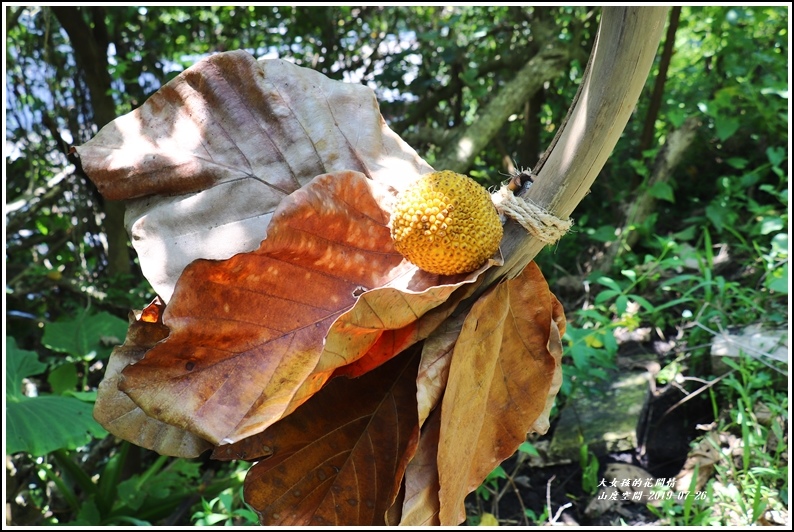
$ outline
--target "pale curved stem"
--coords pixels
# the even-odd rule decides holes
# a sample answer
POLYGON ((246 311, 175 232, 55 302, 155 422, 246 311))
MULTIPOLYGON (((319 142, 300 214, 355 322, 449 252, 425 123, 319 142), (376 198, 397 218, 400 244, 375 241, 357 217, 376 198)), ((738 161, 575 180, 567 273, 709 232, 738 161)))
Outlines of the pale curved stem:
MULTIPOLYGON (((581 86, 567 117, 541 163, 537 179, 527 193, 527 197, 559 218, 568 218, 583 199, 614 148, 634 110, 656 55, 667 17, 668 7, 604 7, 596 41, 581 86)), ((505 262, 504 266, 487 271, 481 290, 506 277, 511 278, 519 274, 546 244, 534 238, 515 222, 508 221, 501 247, 505 262)))

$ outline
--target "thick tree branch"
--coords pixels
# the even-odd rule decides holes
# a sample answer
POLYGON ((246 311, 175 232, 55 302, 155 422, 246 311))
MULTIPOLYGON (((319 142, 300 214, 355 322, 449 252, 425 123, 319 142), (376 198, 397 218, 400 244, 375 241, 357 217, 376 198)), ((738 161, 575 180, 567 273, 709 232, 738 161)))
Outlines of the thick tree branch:
POLYGON ((670 181, 676 168, 691 145, 701 124, 700 120, 695 117, 688 117, 680 128, 668 133, 664 144, 656 156, 653 169, 645 184, 631 200, 621 206, 625 219, 623 225, 617 233, 619 237, 614 241, 606 244, 603 255, 593 264, 593 269, 604 271, 611 267, 616 258, 633 247, 639 239, 641 233, 635 229, 643 224, 656 209, 657 201, 648 191, 657 183, 666 183, 670 181))

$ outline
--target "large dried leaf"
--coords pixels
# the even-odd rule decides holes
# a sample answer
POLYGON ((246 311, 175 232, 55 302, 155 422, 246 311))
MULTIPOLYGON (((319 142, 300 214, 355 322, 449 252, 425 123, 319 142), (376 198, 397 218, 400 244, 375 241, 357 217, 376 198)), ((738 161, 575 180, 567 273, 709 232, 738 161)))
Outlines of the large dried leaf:
POLYGON ((431 411, 436 408, 446 388, 449 370, 454 347, 459 336, 465 317, 464 313, 446 320, 427 340, 424 344, 417 379, 417 402, 420 425, 424 423, 431 411))
POLYGON ((256 60, 243 50, 214 55, 197 63, 156 92, 140 108, 109 123, 92 140, 76 149, 85 171, 106 198, 128 200, 126 222, 144 274, 163 300, 169 301, 177 279, 187 264, 198 258, 222 259, 258 248, 275 208, 284 198, 320 174, 344 170, 358 171, 397 190, 432 168, 386 126, 371 88, 332 80, 317 72, 282 60, 256 60))
MULTIPOLYGON (((148 415, 216 443, 231 443, 257 433, 294 410, 320 388, 337 368, 351 364, 366 354, 386 330, 404 328, 447 299, 460 284, 473 282, 482 269, 467 275, 440 277, 417 270, 394 251, 387 226, 388 214, 377 200, 385 194, 382 186, 354 171, 319 176, 282 202, 269 229, 268 237, 256 252, 241 254, 225 261, 197 260, 186 269, 165 312, 164 322, 172 334, 149 351, 142 360, 124 370, 120 386, 148 415)), ((420 333, 412 333, 413 341, 430 331, 418 327, 420 333)), ((393 352, 379 358, 378 364, 397 353, 393 352)))
POLYGON ((208 442, 184 430, 164 423, 148 416, 125 394, 118 389, 120 373, 123 368, 140 360, 146 351, 165 338, 169 331, 162 323, 162 302, 157 299, 136 316, 130 312, 130 324, 124 344, 115 348, 110 357, 104 378, 98 388, 97 399, 94 408, 94 418, 107 430, 118 437, 145 448, 153 450, 164 455, 183 457, 195 457, 212 447, 208 442))
POLYGON ((554 294, 550 294, 552 305, 552 314, 553 320, 551 324, 548 346, 549 351, 554 359, 555 367, 546 399, 545 407, 531 427, 530 432, 541 434, 546 434, 550 426, 550 421, 549 417, 554 404, 555 399, 563 383, 562 360, 563 351, 562 346, 562 338, 565 332, 566 321, 562 305, 554 294))
POLYGON ((441 409, 437 407, 446 387, 452 354, 466 315, 461 314, 448 319, 429 336, 422 346, 422 352, 417 375, 417 409, 421 435, 415 456, 411 457, 405 472, 405 494, 399 524, 406 526, 430 526, 439 524, 438 514, 440 503, 438 494, 439 488, 439 481, 437 457, 440 431, 441 409))
POLYGON ((319 525, 376 526, 385 524, 385 513, 395 500, 406 464, 405 456, 412 453, 418 438, 415 395, 415 384, 418 355, 413 349, 357 379, 336 378, 288 417, 261 433, 229 446, 219 446, 212 455, 218 459, 244 459, 265 458, 249 470, 245 483, 245 499, 257 512, 263 525, 319 525))
POLYGON ((457 525, 465 519, 464 500, 467 494, 476 489, 495 466, 515 452, 527 433, 544 411, 557 364, 549 346, 551 340, 559 341, 559 333, 553 338, 551 330, 560 318, 553 313, 561 308, 554 304, 546 283, 536 264, 530 263, 519 276, 496 286, 476 302, 466 319, 454 349, 446 390, 443 398, 438 458, 440 511, 439 518, 442 525, 457 525))
POLYGON ((402 507, 401 519, 399 523, 402 526, 436 526, 440 524, 439 517, 440 504, 439 497, 439 478, 437 458, 441 423, 441 409, 436 409, 430 414, 422 428, 419 442, 415 454, 409 462, 405 472, 405 496, 402 507))

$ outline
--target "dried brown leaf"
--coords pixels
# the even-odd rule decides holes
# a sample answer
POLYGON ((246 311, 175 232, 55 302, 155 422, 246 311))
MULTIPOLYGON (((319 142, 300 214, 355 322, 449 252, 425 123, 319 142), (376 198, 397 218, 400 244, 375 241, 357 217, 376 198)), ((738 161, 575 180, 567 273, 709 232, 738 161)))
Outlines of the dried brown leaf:
POLYGON ((566 322, 563 307, 555 295, 550 293, 552 305, 552 320, 548 345, 548 349, 554 360, 555 364, 555 368, 547 396, 544 409, 533 424, 530 431, 540 434, 546 434, 550 426, 550 422, 549 417, 554 404, 555 399, 562 385, 563 380, 562 365, 562 338, 565 332, 566 322))
POLYGON ((429 337, 455 310, 460 302, 470 296, 479 285, 479 274, 498 261, 492 260, 479 269, 468 274, 452 276, 438 276, 410 267, 410 289, 405 284, 405 277, 400 277, 383 287, 364 294, 349 311, 341 316, 329 333, 323 356, 331 355, 338 349, 351 349, 343 341, 334 349, 329 349, 341 330, 351 328, 378 330, 380 335, 363 357, 350 364, 336 369, 334 375, 359 376, 376 367, 393 356, 419 341, 429 337))
POLYGON ((219 459, 250 459, 267 456, 249 470, 245 483, 245 499, 257 512, 263 525, 321 525, 376 526, 385 524, 385 515, 396 497, 406 464, 405 455, 413 454, 418 438, 415 392, 416 371, 419 357, 416 350, 411 350, 357 379, 336 378, 289 416, 262 432, 232 445, 218 447, 212 457, 219 459))
POLYGON ((448 375, 454 347, 460 333, 466 314, 461 314, 445 321, 424 343, 417 379, 417 398, 420 426, 425 422, 431 411, 435 409, 442 397, 447 384, 448 375))
POLYGON ((431 413, 422 427, 418 446, 405 471, 405 497, 402 508, 401 526, 436 526, 440 524, 439 517, 440 504, 439 497, 439 478, 437 457, 439 442, 441 419, 441 409, 436 409, 431 413))
MULTIPOLYGON (((355 363, 373 347, 385 331, 411 326, 419 317, 445 302, 453 291, 464 283, 472 284, 480 270, 467 275, 440 277, 417 270, 394 251, 387 225, 389 214, 380 207, 381 185, 353 171, 320 176, 282 202, 269 229, 269 235, 256 252, 238 255, 225 261, 196 261, 185 270, 163 319, 171 331, 169 338, 154 347, 141 361, 124 370, 121 388, 150 416, 192 432, 216 444, 230 443, 259 432, 295 409, 319 389, 337 368, 355 363)), ((402 350, 436 327, 417 324, 407 339, 393 345, 402 350)), ((365 366, 370 369, 398 353, 381 349, 365 366)), ((447 307, 427 319, 437 325, 453 308, 447 307)))
POLYGON ((210 443, 184 430, 164 423, 148 416, 125 394, 118 389, 121 370, 129 364, 133 364, 142 358, 144 353, 167 336, 169 332, 167 327, 162 324, 162 310, 165 305, 157 298, 136 317, 134 313, 130 312, 130 324, 124 344, 115 348, 111 354, 103 381, 99 385, 94 411, 94 417, 103 427, 115 436, 164 455, 190 458, 195 457, 212 447, 210 443))
POLYGON ((127 200, 127 225, 144 274, 156 291, 167 303, 182 270, 196 258, 223 259, 259 248, 275 208, 287 196, 318 175, 343 170, 358 171, 397 190, 432 168, 386 126, 371 88, 332 80, 317 72, 282 60, 256 60, 243 50, 212 55, 189 68, 152 95, 140 108, 109 123, 90 141, 75 149, 87 174, 107 198, 127 200))
POLYGON ((440 512, 439 516, 441 525, 457 525, 465 519, 464 498, 479 485, 497 464, 511 455, 525 439, 527 433, 545 409, 556 366, 555 360, 549 348, 552 324, 556 327, 553 298, 539 269, 533 262, 516 278, 500 283, 476 302, 466 319, 454 349, 446 390, 442 402, 441 430, 438 456, 440 512))
MULTIPOLYGON (((686 461, 677 475, 674 486, 677 492, 691 491, 701 491, 711 477, 717 463, 723 458, 719 446, 714 443, 720 441, 719 435, 715 431, 711 431, 688 453, 686 461), (697 472, 696 484, 692 490, 692 480, 697 472)), ((740 455, 742 442, 740 438, 732 437, 733 456, 740 455)))

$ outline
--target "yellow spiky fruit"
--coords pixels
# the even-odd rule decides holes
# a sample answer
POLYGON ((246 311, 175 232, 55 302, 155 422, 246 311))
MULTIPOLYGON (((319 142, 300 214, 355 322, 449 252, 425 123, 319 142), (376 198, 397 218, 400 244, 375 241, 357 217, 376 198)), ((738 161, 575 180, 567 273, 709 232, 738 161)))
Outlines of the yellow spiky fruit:
POLYGON ((434 274, 451 275, 470 272, 478 268, 497 251, 503 232, 498 214, 486 189, 467 176, 450 171, 438 171, 423 176, 398 195, 390 222, 391 235, 396 249, 408 260, 421 269, 434 274))

